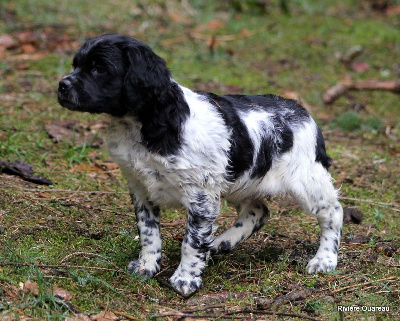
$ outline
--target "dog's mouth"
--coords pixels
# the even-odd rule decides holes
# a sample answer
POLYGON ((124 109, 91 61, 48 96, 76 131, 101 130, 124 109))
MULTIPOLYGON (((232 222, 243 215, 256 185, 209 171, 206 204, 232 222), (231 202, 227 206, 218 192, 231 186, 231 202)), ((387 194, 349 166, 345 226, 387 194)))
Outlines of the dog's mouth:
POLYGON ((79 110, 79 105, 76 103, 75 103, 64 94, 59 91, 58 92, 58 101, 61 106, 66 108, 70 110, 79 110))

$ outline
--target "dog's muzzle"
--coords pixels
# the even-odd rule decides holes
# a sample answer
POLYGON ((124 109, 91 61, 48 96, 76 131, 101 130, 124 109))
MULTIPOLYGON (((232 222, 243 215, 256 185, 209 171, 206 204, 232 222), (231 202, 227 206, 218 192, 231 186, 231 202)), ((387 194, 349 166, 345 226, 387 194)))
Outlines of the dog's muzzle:
POLYGON ((61 105, 69 109, 76 109, 76 107, 71 100, 71 96, 72 84, 71 80, 70 75, 63 77, 62 79, 59 83, 58 92, 58 100, 61 105))

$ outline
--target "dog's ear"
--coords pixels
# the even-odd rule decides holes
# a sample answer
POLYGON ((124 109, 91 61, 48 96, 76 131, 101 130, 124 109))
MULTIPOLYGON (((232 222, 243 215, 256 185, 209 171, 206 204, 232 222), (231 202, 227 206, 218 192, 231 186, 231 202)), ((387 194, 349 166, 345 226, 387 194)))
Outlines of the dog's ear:
POLYGON ((125 104, 128 110, 140 110, 141 107, 157 99, 157 97, 162 97, 164 92, 168 91, 171 84, 171 76, 164 60, 153 52, 150 48, 143 44, 130 44, 124 48, 125 62, 127 70, 124 81, 123 94, 125 104))

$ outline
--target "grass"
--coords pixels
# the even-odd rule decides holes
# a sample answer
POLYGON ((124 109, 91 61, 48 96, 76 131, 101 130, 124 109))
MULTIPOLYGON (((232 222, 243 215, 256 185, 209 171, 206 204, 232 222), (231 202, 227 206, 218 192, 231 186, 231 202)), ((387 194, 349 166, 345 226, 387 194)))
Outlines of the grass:
MULTIPOLYGON (((227 312, 245 308, 256 309, 258 297, 274 299, 290 292, 307 288, 313 291, 306 299, 277 306, 277 312, 301 314, 323 320, 395 319, 399 314, 399 296, 398 279, 378 282, 334 293, 335 289, 398 275, 399 250, 390 257, 377 249, 380 243, 400 247, 399 207, 382 206, 377 203, 399 203, 400 112, 397 93, 355 91, 340 98, 332 106, 324 106, 321 98, 324 91, 349 74, 355 79, 398 79, 399 71, 397 62, 400 52, 399 17, 371 10, 368 1, 269 1, 266 11, 254 1, 223 1, 217 2, 193 1, 99 1, 93 6, 81 1, 5 0, 0 5, 0 34, 8 33, 18 37, 24 31, 40 37, 32 43, 36 51, 27 54, 20 43, 5 53, 0 62, 0 159, 8 161, 22 160, 34 164, 36 172, 51 179, 55 185, 43 190, 18 178, 0 174, 0 317, 60 320, 74 313, 47 290, 56 285, 72 293, 72 306, 88 315, 107 310, 126 313, 138 319, 150 319, 155 313, 217 303, 223 293, 231 293, 223 303, 227 312), (230 254, 213 257, 204 275, 204 286, 192 299, 185 301, 160 282, 128 274, 125 269, 130 259, 139 254, 139 243, 125 179, 117 169, 101 169, 96 164, 110 158, 104 148, 53 142, 43 127, 55 120, 76 120, 85 125, 92 125, 99 121, 107 122, 107 117, 73 113, 59 107, 55 93, 59 79, 69 71, 74 50, 87 38, 105 32, 127 33, 146 42, 165 59, 175 79, 185 86, 218 93, 297 93, 311 108, 311 112, 323 129, 329 154, 335 159, 331 171, 344 197, 369 200, 373 203, 343 200, 343 206, 356 207, 365 215, 360 225, 348 224, 344 226, 344 240, 368 236, 368 241, 357 243, 343 243, 340 250, 338 271, 329 274, 307 275, 303 269, 317 248, 317 224, 314 218, 303 213, 288 199, 274 199, 268 203, 272 216, 268 225, 230 254), (370 68, 362 73, 352 72, 340 63, 339 57, 355 44, 363 47, 363 54, 357 59, 368 63, 370 68), (390 313, 364 312, 339 314, 337 305, 389 306, 390 313), (207 38, 187 37, 188 33, 218 36, 234 35, 233 40, 221 41, 211 50, 207 38), (20 282, 37 281, 41 289, 37 295, 18 290, 20 282), (54 43, 46 34, 64 39, 54 43)), ((157 279, 166 280, 178 265, 184 225, 171 226, 167 224, 162 227, 163 239, 163 269, 157 279)), ((186 218, 182 210, 164 209, 161 223, 172 223, 186 218)), ((222 231, 234 220, 234 209, 225 203, 219 221, 222 231)), ((105 136, 101 126, 97 135, 105 136)))

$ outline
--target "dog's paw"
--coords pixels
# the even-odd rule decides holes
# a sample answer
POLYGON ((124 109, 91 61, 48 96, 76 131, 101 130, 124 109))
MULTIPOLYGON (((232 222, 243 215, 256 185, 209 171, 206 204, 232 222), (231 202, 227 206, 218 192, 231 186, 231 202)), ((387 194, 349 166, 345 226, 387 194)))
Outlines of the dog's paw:
POLYGON ((198 291, 201 286, 202 282, 202 278, 199 276, 193 276, 189 274, 191 273, 184 273, 176 271, 173 276, 169 279, 170 283, 175 290, 180 294, 185 297, 187 297, 198 291))
POLYGON ((317 254, 314 258, 310 260, 306 268, 308 273, 311 274, 319 272, 323 272, 326 273, 335 270, 337 263, 337 257, 332 255, 322 254, 324 255, 319 255, 317 254))
POLYGON ((160 268, 159 264, 156 263, 150 264, 144 260, 138 259, 140 260, 134 260, 129 263, 127 269, 129 272, 143 276, 150 278, 152 278, 155 274, 159 272, 160 268))

